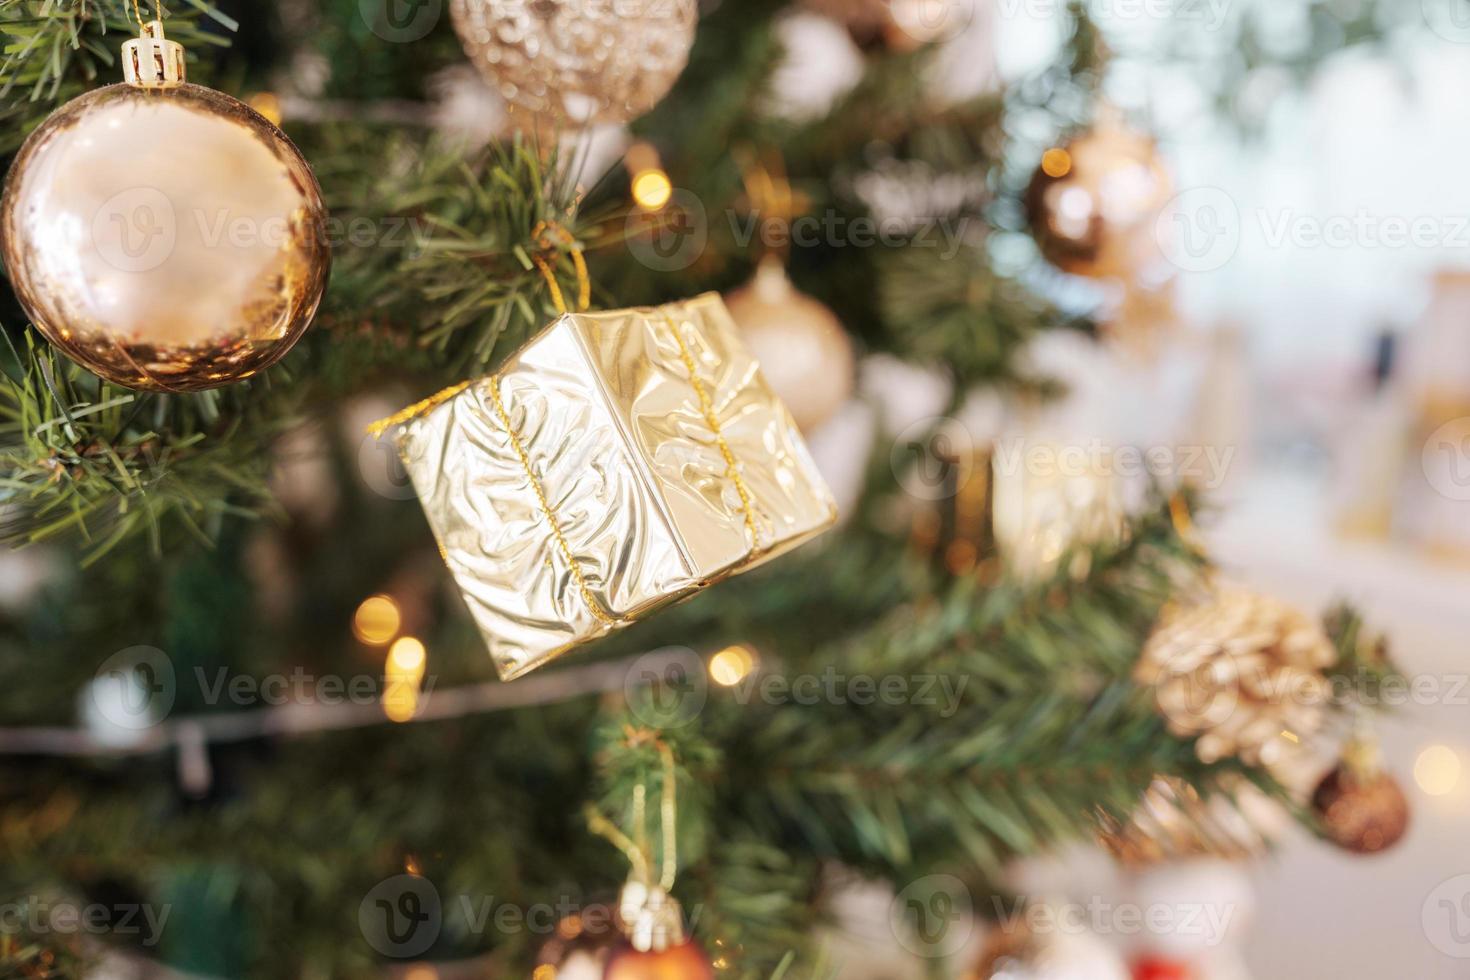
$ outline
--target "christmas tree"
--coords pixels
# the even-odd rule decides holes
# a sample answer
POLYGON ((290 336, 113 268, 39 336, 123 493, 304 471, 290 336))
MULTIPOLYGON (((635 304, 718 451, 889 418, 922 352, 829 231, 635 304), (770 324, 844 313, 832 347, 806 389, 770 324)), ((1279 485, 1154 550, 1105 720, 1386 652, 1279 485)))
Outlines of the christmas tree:
MULTIPOLYGON (((47 166, 74 168, 64 194, 91 195, 77 99, 122 78, 121 44, 145 32, 127 67, 143 81, 87 111, 124 113, 110 162, 148 176, 137 192, 256 187, 235 137, 314 171, 290 187, 310 233, 205 262, 173 304, 181 324, 227 306, 246 252, 281 293, 206 355, 193 340, 86 342, 73 306, 57 311, 76 242, 7 210, 4 378, 0 386, 0 523, 16 583, 0 618, 0 887, 21 928, 0 934, 0 976, 75 976, 116 949, 208 976, 373 976, 405 963, 472 963, 469 975, 508 976, 568 962, 580 943, 608 975, 824 976, 843 972, 828 946, 836 896, 853 881, 880 882, 938 915, 936 880, 992 896, 1010 859, 1102 835, 1122 853, 1145 793, 1166 785, 1194 803, 1285 792, 1270 768, 1279 741, 1327 737, 1331 720, 1265 713, 1267 736, 1170 711, 1163 691, 1192 677, 1175 648, 1266 633, 1261 650, 1317 682, 1389 668, 1348 612, 1320 626, 1256 597, 1218 600, 1190 516, 1202 502, 1190 486, 1159 483, 1127 514, 1100 498, 1007 528, 993 508, 1008 479, 983 440, 956 440, 954 421, 977 390, 1028 405, 1055 393, 1020 354, 1043 331, 1095 332, 1038 251, 1017 262, 1015 242, 1035 238, 1059 267, 1117 275, 1114 239, 1049 240, 1046 189, 1080 165, 1096 102, 1101 47, 1082 7, 1058 12, 1071 37, 1058 61, 1013 87, 959 85, 944 53, 968 24, 918 4, 723 0, 698 14, 686 2, 189 2, 4 0, 0 88, 11 201, 26 200, 47 166), (852 391, 856 351, 922 368, 942 392, 930 418, 868 439, 837 437, 854 484, 838 527, 814 542, 502 684, 392 446, 365 427, 437 391, 491 374, 560 314, 680 302, 721 291, 779 394, 814 441, 852 391), (189 81, 232 94, 252 110, 198 96, 198 112, 232 127, 200 174, 184 123, 174 145, 129 138, 129 121, 183 91, 169 75, 174 41, 184 47, 189 81), (802 75, 803 48, 818 35, 846 46, 850 80, 802 75), (106 909, 95 933, 46 926, 67 905, 106 909), (1203 602, 1207 612, 1181 641, 1166 623, 1203 602), (515 32, 541 19, 559 33, 543 48, 515 32), (167 911, 167 922, 123 921, 134 908, 167 911)), ((898 900, 895 926, 921 959, 957 952, 898 900)), ((98 318, 108 310, 117 263, 79 289, 98 318)), ((98 211, 153 242, 133 198, 98 211)), ((1022 510, 1065 492, 1021 485, 1022 510)), ((126 254, 121 279, 151 271, 126 254)), ((106 252, 95 227, 82 251, 106 252)))

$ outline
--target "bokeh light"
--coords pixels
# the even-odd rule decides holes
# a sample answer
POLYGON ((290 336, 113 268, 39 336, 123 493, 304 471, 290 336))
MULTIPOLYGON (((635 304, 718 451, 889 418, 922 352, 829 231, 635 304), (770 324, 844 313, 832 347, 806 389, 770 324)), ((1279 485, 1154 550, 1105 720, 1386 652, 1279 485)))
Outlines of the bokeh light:
POLYGON ((635 201, 643 210, 655 211, 663 208, 670 200, 673 188, 668 175, 660 169, 643 171, 635 176, 632 185, 632 193, 635 201))
POLYGON ((354 634, 360 642, 373 646, 380 646, 388 643, 396 637, 402 625, 402 616, 397 604, 391 597, 384 595, 375 595, 363 601, 355 612, 352 626, 354 634))
POLYGON ((1414 777, 1421 790, 1431 796, 1446 796, 1454 792, 1459 783, 1462 769, 1462 763, 1457 753, 1452 749, 1443 745, 1434 745, 1423 750, 1417 758, 1414 768, 1414 777))
POLYGON ((716 683, 727 687, 737 685, 752 673, 755 667, 757 659, 753 649, 743 645, 734 645, 721 650, 712 656, 709 662, 709 674, 716 683))

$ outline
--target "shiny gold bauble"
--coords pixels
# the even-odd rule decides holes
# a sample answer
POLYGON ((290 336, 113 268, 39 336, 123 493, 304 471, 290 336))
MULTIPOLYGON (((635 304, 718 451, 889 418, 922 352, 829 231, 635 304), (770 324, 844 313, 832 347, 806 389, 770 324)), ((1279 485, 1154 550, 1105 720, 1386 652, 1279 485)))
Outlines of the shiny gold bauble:
POLYGON ((608 958, 603 980, 713 980, 714 972, 710 960, 700 945, 692 940, 687 940, 658 951, 641 952, 627 942, 616 948, 608 958))
POLYGON ((795 289, 778 260, 763 260, 752 282, 726 296, 727 308, 740 330, 742 339, 761 366, 761 372, 771 389, 787 405, 801 431, 810 432, 831 418, 851 396, 854 387, 855 357, 852 344, 837 318, 825 305, 795 289))
POLYGON ((1196 753, 1206 764, 1234 756, 1248 764, 1271 767, 1281 763, 1324 724, 1331 691, 1323 671, 1337 662, 1338 654, 1318 619, 1270 597, 1230 587, 1216 589, 1204 601, 1167 607, 1146 645, 1135 670, 1136 681, 1156 689, 1157 705, 1175 736, 1195 738, 1196 753))
POLYGON ((659 0, 631 3, 614 0, 452 0, 450 9, 454 26, 472 63, 508 102, 539 113, 546 113, 575 123, 626 122, 645 113, 666 95, 689 60, 698 15, 697 0, 659 0))
POLYGON ((1345 762, 1327 775, 1313 793, 1312 805, 1328 837, 1340 847, 1357 854, 1372 854, 1388 849, 1400 841, 1406 833, 1410 820, 1409 804, 1397 781, 1390 775, 1380 770, 1362 771, 1345 762))
POLYGON ((973 0, 805 0, 803 6, 842 24, 857 45, 865 49, 881 48, 902 53, 914 51, 921 47, 951 39, 966 27, 975 13, 973 0))
POLYGON ((1171 180, 1150 137, 1110 124, 1086 132, 1062 146, 1047 149, 1026 193, 1026 205, 1032 232, 1044 257, 1064 271, 1081 276, 1131 279, 1157 247, 1152 238, 1156 218, 1171 194, 1171 180))
POLYGON ((92 91, 64 105, 28 138, 11 167, 0 217, 4 261, 17 295, 35 325, 59 350, 110 382, 143 390, 190 391, 218 387, 249 377, 284 356, 310 324, 326 286, 330 259, 320 187, 299 152, 277 128, 245 104, 214 90, 189 84, 155 91, 119 84, 92 91))

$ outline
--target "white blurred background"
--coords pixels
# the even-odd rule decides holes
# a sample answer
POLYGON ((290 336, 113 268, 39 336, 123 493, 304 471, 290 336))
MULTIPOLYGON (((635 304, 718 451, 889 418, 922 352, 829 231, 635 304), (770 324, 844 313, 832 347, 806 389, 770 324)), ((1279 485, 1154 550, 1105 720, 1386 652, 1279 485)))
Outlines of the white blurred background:
MULTIPOLYGON (((1217 189, 1232 208, 1234 243, 1203 268, 1173 270, 1169 323, 1144 352, 1050 336, 1034 352, 1039 366, 1071 385, 1071 399, 1045 413, 1050 433, 1141 446, 1206 444, 1230 449, 1230 465, 1210 494, 1219 512, 1203 523, 1215 555, 1232 577, 1311 609, 1348 598, 1390 636, 1405 673, 1433 677, 1441 694, 1397 710, 1382 733, 1387 762, 1412 799, 1414 826, 1399 848, 1377 857, 1354 857, 1292 830, 1277 854, 1251 869, 1256 908, 1240 938, 1241 959, 1216 965, 1208 979, 1470 978, 1470 878, 1470 809, 1470 659, 1470 274, 1470 4, 1459 22, 1440 0, 1391 7, 1381 45, 1346 48, 1301 82, 1279 68, 1253 72, 1230 96, 1245 129, 1217 111, 1218 67, 1235 35, 1210 29, 1213 16, 1240 16, 1246 0, 1186 3, 1200 21, 1186 38, 1205 58, 1167 62, 1158 56, 1179 34, 1149 12, 1169 5, 1093 0, 1113 56, 1104 89, 1109 102, 1156 139, 1185 203, 1201 189, 1217 189)), ((1051 63, 1064 39, 1055 4, 1023 0, 977 0, 975 21, 948 53, 942 84, 950 95, 1019 80, 1051 63)), ((1018 877, 1079 896, 1121 887, 1090 859, 1018 869, 1018 877)), ((802 75, 840 87, 852 71, 842 45, 807 23, 790 38, 807 46, 802 75)), ((869 364, 865 386, 916 417, 943 400, 891 365, 869 364)), ((1261 42, 1285 55, 1305 44, 1305 2, 1259 0, 1270 27, 1261 42)))

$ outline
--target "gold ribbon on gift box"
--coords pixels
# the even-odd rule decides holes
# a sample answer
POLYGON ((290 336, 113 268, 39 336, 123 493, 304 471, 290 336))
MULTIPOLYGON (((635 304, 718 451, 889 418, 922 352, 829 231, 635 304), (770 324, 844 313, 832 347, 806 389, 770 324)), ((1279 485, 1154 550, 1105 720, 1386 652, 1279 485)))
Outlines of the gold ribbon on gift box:
POLYGON ((562 316, 510 357, 495 376, 446 390, 374 426, 379 432, 398 425, 397 444, 444 553, 504 677, 515 677, 562 652, 796 546, 835 522, 835 506, 788 413, 765 384, 717 295, 660 308, 562 316))

